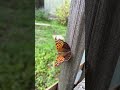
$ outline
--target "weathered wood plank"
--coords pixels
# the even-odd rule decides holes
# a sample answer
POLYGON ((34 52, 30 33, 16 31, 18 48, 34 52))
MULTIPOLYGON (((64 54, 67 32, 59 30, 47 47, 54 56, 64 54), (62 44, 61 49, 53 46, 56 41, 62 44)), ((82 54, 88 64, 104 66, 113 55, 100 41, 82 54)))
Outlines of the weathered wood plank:
POLYGON ((120 0, 86 0, 86 4, 85 2, 86 8, 85 7, 86 16, 86 25, 85 23, 86 29, 85 28, 86 36, 86 49, 85 47, 86 53, 86 61, 88 61, 89 65, 87 74, 86 75, 86 90, 108 90, 116 65, 118 58, 120 54, 120 0))
MULTIPOLYGON (((80 65, 78 72, 76 76, 76 78, 74 84, 75 86, 80 82, 83 81, 80 79, 82 79, 81 76, 83 77, 83 70, 82 70, 84 67, 83 63, 82 65, 80 65), (80 81, 80 80, 81 80, 81 81, 80 81)), ((85 79, 85 76, 84 77, 85 79)))
POLYGON ((56 83, 46 89, 47 90, 58 90, 58 82, 56 82, 56 83))
POLYGON ((74 89, 75 90, 85 90, 85 79, 84 79, 79 83, 78 84, 74 89))
POLYGON ((80 62, 82 58, 83 53, 85 48, 85 17, 84 13, 85 9, 85 1, 83 0, 72 0, 71 4, 70 17, 69 15, 68 26, 67 38, 66 40, 69 45, 70 45, 72 53, 72 57, 69 61, 62 64, 61 66, 60 79, 59 77, 58 89, 61 90, 73 90, 74 83, 77 72, 79 68, 80 62))

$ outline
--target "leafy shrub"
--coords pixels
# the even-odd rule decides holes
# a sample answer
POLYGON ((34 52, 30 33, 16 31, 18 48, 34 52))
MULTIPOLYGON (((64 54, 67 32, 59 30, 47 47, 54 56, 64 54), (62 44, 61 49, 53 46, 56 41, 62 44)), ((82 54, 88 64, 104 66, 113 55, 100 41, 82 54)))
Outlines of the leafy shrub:
POLYGON ((66 25, 68 20, 69 12, 70 4, 69 0, 65 0, 65 3, 56 10, 56 16, 59 18, 57 19, 58 21, 59 22, 64 25, 66 25))
POLYGON ((43 9, 35 9, 35 20, 39 21, 43 20, 47 20, 48 22, 48 14, 46 13, 45 12, 43 9))

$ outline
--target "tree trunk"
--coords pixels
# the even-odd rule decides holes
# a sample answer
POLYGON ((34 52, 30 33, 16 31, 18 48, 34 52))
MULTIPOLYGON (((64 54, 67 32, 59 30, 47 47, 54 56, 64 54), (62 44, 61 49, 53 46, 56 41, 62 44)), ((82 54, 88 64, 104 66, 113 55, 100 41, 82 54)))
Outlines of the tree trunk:
POLYGON ((86 28, 85 27, 86 33, 86 60, 88 63, 88 70, 86 76, 86 90, 108 90, 110 84, 115 68, 118 58, 120 54, 120 0, 86 0, 85 6, 86 5, 85 9, 86 17, 86 24, 85 22, 86 28))
POLYGON ((69 45, 70 45, 72 53, 72 58, 68 62, 64 62, 61 66, 60 78, 59 79, 58 90, 73 90, 74 83, 75 79, 82 57, 85 47, 85 14, 84 16, 85 8, 85 1, 83 0, 72 0, 71 5, 70 15, 68 21, 68 27, 67 38, 66 40, 69 45))

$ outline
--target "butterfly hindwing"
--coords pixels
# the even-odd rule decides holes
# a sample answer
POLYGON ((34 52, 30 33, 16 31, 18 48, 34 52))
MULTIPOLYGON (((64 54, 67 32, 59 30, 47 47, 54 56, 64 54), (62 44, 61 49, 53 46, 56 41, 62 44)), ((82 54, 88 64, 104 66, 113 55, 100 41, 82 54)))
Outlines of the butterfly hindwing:
POLYGON ((55 65, 56 66, 60 65, 63 61, 64 63, 65 58, 61 55, 58 55, 56 60, 55 65))

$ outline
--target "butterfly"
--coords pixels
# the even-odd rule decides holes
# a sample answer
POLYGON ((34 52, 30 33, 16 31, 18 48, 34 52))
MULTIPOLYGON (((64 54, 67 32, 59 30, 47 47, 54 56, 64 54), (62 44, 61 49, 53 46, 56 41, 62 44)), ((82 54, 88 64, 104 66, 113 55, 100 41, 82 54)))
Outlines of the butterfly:
POLYGON ((55 62, 55 66, 58 66, 65 61, 68 61, 71 57, 71 49, 69 45, 61 39, 59 39, 55 38, 56 49, 57 49, 58 54, 55 62))

